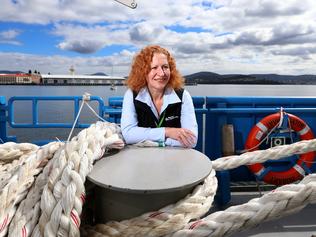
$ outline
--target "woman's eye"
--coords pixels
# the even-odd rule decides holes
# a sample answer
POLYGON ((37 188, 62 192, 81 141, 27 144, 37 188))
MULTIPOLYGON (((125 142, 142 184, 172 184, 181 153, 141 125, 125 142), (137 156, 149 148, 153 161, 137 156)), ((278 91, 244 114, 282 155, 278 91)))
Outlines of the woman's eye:
POLYGON ((163 65, 161 66, 155 66, 150 69, 153 70, 159 70, 157 69, 161 68, 161 70, 169 70, 169 66, 167 65, 163 65))

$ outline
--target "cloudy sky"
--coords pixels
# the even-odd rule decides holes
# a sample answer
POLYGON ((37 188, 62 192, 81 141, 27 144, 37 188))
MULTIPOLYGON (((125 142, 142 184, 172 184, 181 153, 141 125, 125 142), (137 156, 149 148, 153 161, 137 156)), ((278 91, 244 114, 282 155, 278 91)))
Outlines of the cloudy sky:
POLYGON ((77 74, 103 72, 112 75, 127 76, 134 53, 148 44, 158 44, 170 50, 176 59, 180 72, 185 75, 200 71, 210 71, 223 74, 236 73, 248 74, 253 73, 304 74, 316 74, 315 60, 316 56, 316 1, 312 0, 219 0, 211 1, 189 0, 135 0, 138 8, 132 9, 111 0, 0 0, 0 70, 37 70, 42 73, 67 74, 72 64, 77 74))

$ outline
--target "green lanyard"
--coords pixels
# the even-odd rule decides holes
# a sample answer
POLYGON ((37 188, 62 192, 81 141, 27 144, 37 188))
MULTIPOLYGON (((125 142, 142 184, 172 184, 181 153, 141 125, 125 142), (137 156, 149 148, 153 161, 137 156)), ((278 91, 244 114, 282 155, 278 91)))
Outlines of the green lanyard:
POLYGON ((165 110, 163 114, 161 118, 160 116, 159 124, 156 123, 157 128, 160 128, 162 124, 163 120, 164 122, 165 114, 165 110))

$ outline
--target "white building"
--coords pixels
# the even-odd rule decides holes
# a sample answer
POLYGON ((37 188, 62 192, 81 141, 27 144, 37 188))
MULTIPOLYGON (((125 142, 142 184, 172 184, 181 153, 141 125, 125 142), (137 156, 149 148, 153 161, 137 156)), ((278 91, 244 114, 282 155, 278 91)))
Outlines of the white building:
POLYGON ((0 74, 0 84, 39 84, 40 82, 40 77, 42 77, 38 74, 16 73, 18 74, 0 74))
POLYGON ((77 84, 86 85, 121 85, 124 83, 125 79, 124 77, 106 76, 96 75, 59 75, 47 74, 43 74, 41 75, 42 79, 42 84, 53 85, 73 85, 77 84))

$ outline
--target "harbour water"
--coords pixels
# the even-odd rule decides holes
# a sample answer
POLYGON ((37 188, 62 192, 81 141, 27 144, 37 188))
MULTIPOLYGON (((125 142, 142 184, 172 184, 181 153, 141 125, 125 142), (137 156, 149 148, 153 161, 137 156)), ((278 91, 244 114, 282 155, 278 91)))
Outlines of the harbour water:
MULTIPOLYGON (((192 96, 269 96, 300 97, 305 96, 309 97, 316 96, 316 85, 235 85, 218 84, 214 85, 185 86, 192 96)), ((107 103, 108 98, 112 96, 123 96, 126 90, 126 86, 118 86, 112 91, 110 86, 22 86, 0 85, 0 96, 5 96, 7 101, 11 96, 78 96, 82 95, 86 92, 94 96, 99 96, 107 103)), ((73 105, 69 102, 65 102, 47 103, 39 104, 40 111, 39 118, 40 122, 69 122, 73 121, 73 105)), ((8 128, 8 134, 19 137, 18 142, 28 142, 36 140, 48 139, 53 140, 57 138, 63 140, 67 138, 71 129, 36 129, 36 133, 32 132, 32 129, 16 129, 8 128)), ((14 116, 16 122, 30 122, 32 118, 31 115, 31 102, 20 102, 15 104, 15 111, 14 116)), ((81 122, 92 123, 98 119, 86 108, 84 108, 80 120, 81 122)), ((76 129, 74 135, 79 131, 76 129)))
MULTIPOLYGON (((288 97, 295 96, 316 96, 316 85, 237 85, 215 84, 213 85, 192 85, 184 87, 191 93, 192 96, 284 96, 288 97)), ((115 90, 111 90, 111 86, 78 86, 80 85, 72 86, 34 86, 0 85, 0 96, 5 96, 8 98, 12 96, 54 96, 81 95, 86 92, 90 93, 92 95, 101 97, 106 100, 110 96, 122 96, 126 90, 126 86, 117 86, 115 90)))

